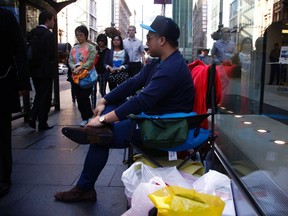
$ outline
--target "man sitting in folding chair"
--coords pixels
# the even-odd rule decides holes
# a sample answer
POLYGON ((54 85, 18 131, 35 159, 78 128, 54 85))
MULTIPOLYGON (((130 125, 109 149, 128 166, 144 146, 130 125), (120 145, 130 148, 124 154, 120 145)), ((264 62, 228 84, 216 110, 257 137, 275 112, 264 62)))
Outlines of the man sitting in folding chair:
MULTIPOLYGON (((147 44, 153 57, 159 57, 159 59, 155 59, 145 66, 138 74, 124 82, 115 89, 101 99, 100 99, 94 112, 95 116, 84 128, 72 127, 64 127, 61 132, 70 139, 80 144, 91 144, 85 160, 84 167, 78 182, 75 187, 68 191, 64 192, 59 192, 54 195, 56 199, 65 202, 92 201, 96 201, 96 192, 94 188, 95 183, 102 170, 106 164, 109 153, 109 148, 128 148, 131 132, 131 120, 126 118, 130 113, 139 114, 143 112, 147 114, 158 115, 177 112, 188 113, 192 112, 194 97, 194 88, 192 79, 184 58, 178 50, 178 40, 180 33, 179 27, 172 19, 161 16, 157 16, 150 26, 141 24, 141 27, 149 30, 147 37, 147 44), (140 89, 142 90, 137 94, 134 93, 140 89), (125 99, 129 96, 129 100, 125 99)), ((134 140, 141 142, 140 133, 136 132, 132 134, 134 140)))

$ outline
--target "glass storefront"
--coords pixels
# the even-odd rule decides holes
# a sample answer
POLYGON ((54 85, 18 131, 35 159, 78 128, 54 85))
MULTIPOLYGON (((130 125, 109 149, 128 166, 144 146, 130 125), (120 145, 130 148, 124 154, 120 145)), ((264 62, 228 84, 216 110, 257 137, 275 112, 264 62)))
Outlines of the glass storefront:
MULTIPOLYGON (((216 154, 232 178, 246 196, 256 212, 249 214, 242 209, 242 215, 288 215, 288 187, 286 181, 288 177, 288 84, 287 79, 288 50, 288 38, 287 1, 242 0, 224 1, 219 1, 218 7, 208 8, 212 5, 212 1, 207 1, 208 15, 208 29, 214 29, 210 25, 218 16, 219 26, 213 30, 221 36, 227 27, 230 32, 230 41, 234 42, 237 50, 231 57, 217 63, 217 70, 220 75, 222 86, 222 100, 218 107, 218 111, 215 116, 216 154), (221 23, 219 20, 219 13, 223 18, 221 23), (225 7, 221 10, 220 6, 221 2, 225 7)), ((208 34, 206 47, 211 51, 215 41, 208 34)), ((241 200, 236 194, 235 199, 236 209, 241 207, 241 200)), ((200 45, 194 44, 195 50, 200 45)), ((214 7, 217 2, 213 2, 214 7)))

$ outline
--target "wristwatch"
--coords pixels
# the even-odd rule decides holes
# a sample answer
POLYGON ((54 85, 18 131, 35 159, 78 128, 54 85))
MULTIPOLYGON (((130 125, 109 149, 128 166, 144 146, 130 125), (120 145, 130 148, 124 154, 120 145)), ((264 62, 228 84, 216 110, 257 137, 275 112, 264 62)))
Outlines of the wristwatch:
POLYGON ((106 123, 105 120, 105 115, 103 115, 99 117, 99 121, 101 124, 105 124, 106 123))

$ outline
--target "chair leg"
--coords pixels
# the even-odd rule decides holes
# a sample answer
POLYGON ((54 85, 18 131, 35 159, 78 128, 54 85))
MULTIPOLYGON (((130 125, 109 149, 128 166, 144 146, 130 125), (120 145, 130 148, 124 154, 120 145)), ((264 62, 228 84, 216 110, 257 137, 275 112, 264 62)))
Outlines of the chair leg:
POLYGON ((201 155, 200 151, 207 145, 207 141, 204 143, 203 143, 198 147, 192 150, 195 150, 185 158, 177 167, 177 169, 179 169, 189 160, 195 156, 196 156, 197 152, 199 152, 200 154, 200 158, 202 165, 203 163, 203 161, 201 155))
MULTIPOLYGON (((123 159, 122 163, 125 164, 129 163, 128 162, 128 160, 126 160, 126 154, 127 148, 125 148, 124 151, 123 159)), ((128 154, 128 158, 129 160, 129 156, 128 154)), ((129 152, 128 151, 128 153, 129 153, 129 152)))
POLYGON ((131 146, 131 142, 128 147, 128 158, 127 163, 129 168, 134 162, 133 155, 134 157, 134 149, 132 145, 131 146))
POLYGON ((195 150, 194 151, 194 152, 190 154, 178 165, 177 166, 178 171, 185 163, 193 157, 195 156, 198 151, 198 149, 197 149, 195 150))
MULTIPOLYGON (((141 146, 138 146, 132 143, 130 143, 130 147, 131 146, 137 150, 138 151, 145 156, 145 158, 149 160, 151 162, 156 166, 159 167, 163 167, 162 165, 158 163, 155 159, 145 152, 148 151, 141 146)), ((133 156, 132 157, 133 159, 133 156)))

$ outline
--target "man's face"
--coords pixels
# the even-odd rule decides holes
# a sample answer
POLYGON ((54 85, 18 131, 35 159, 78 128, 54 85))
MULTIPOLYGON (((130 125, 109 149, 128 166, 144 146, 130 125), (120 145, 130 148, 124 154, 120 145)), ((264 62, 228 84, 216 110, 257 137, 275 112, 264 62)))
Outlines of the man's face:
POLYGON ((55 17, 52 17, 49 21, 48 19, 48 23, 47 28, 49 29, 53 29, 55 24, 55 17))
POLYGON ((148 47, 150 51, 150 56, 155 57, 159 57, 160 55, 160 48, 161 48, 159 39, 162 38, 159 35, 151 32, 149 32, 146 36, 147 41, 146 44, 148 47))
POLYGON ((128 36, 131 37, 135 37, 136 31, 136 29, 132 27, 129 27, 128 30, 128 36))
POLYGON ((224 30, 222 33, 221 39, 222 38, 224 40, 228 40, 230 37, 230 30, 224 30))
POLYGON ((206 56, 207 56, 209 52, 207 50, 203 50, 203 55, 206 56))

